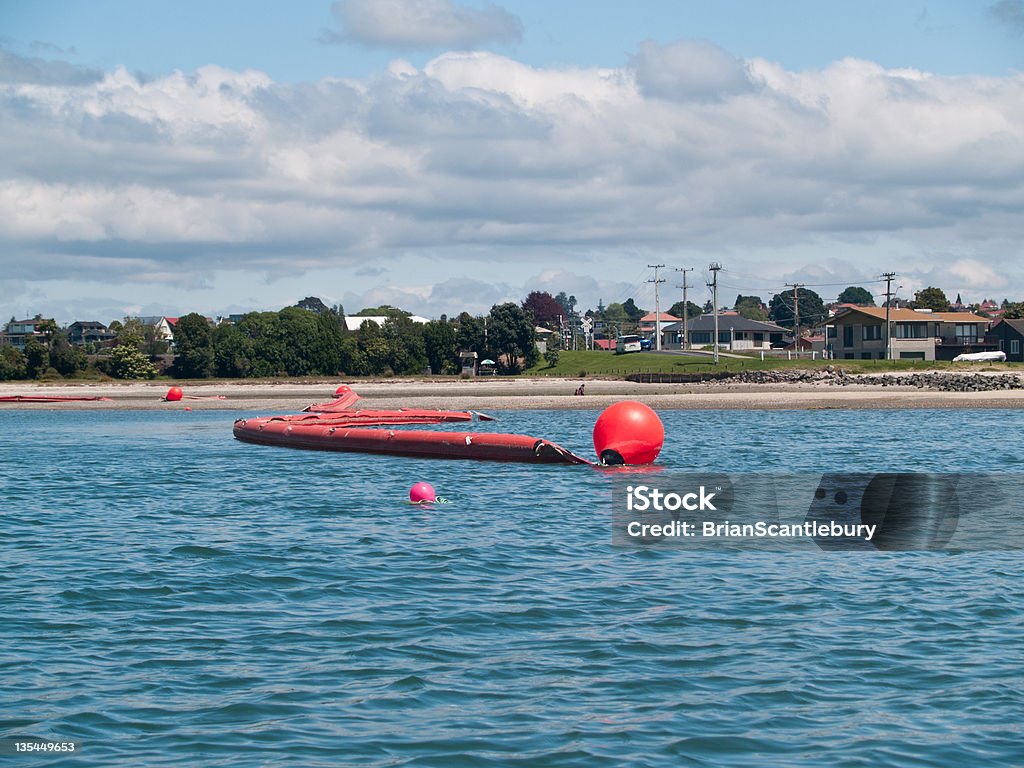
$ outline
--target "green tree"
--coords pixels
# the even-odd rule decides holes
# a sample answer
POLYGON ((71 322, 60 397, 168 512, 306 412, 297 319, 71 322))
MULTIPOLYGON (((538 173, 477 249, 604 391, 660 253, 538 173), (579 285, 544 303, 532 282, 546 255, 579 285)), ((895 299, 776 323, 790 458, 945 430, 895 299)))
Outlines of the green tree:
MULTIPOLYGON (((822 299, 816 292, 807 288, 799 288, 798 295, 800 325, 804 327, 818 323, 825 319, 827 315, 822 299)), ((774 295, 769 304, 769 319, 777 324, 792 328, 794 323, 794 297, 792 291, 785 291, 774 295)))
POLYGON ((50 366, 50 357, 49 352, 45 345, 33 336, 29 336, 26 340, 24 350, 24 354, 26 362, 26 371, 29 378, 39 378, 50 366))
POLYGON ((426 358, 433 374, 456 373, 459 368, 457 333, 454 325, 444 320, 437 320, 426 323, 422 328, 422 335, 425 347, 426 358))
POLYGON ((169 349, 169 342, 165 339, 158 336, 156 327, 152 325, 146 325, 141 327, 142 339, 140 347, 144 353, 151 357, 166 354, 169 349))
POLYGON ((915 292, 915 298, 912 307, 916 309, 930 309, 936 312, 948 312, 950 309, 950 303, 943 290, 935 287, 927 287, 919 291, 915 292))
POLYGON ((87 367, 88 360, 84 351, 79 347, 71 345, 63 332, 58 332, 53 338, 50 344, 50 363, 62 376, 71 376, 87 367))
POLYGON ((287 307, 278 312, 273 324, 272 336, 277 342, 276 348, 284 374, 291 376, 302 376, 325 373, 322 368, 326 362, 329 366, 331 352, 324 348, 328 342, 321 336, 317 315, 313 312, 295 307, 287 307))
POLYGON ((1003 318, 1008 319, 1024 319, 1024 302, 1007 302, 1004 306, 1004 311, 1003 318))
POLYGON ((349 334, 347 333, 343 335, 339 348, 339 358, 340 362, 339 367, 340 372, 350 375, 358 375, 365 369, 365 362, 359 349, 358 342, 355 334, 349 334))
POLYGON ((763 307, 763 303, 760 296, 748 296, 738 295, 733 308, 739 315, 748 319, 760 321, 764 321, 768 319, 768 315, 763 307))
POLYGON ((385 304, 378 307, 364 308, 355 314, 358 316, 382 316, 389 317, 394 315, 409 316, 413 313, 385 304))
POLYGON ((35 319, 43 321, 37 325, 37 330, 43 334, 45 345, 49 348, 54 340, 60 332, 59 327, 53 318, 43 319, 38 314, 35 319))
POLYGON ((521 369, 521 363, 527 367, 533 366, 540 356, 535 342, 534 327, 531 316, 515 303, 510 302, 493 306, 488 317, 488 347, 493 351, 501 369, 508 373, 518 373, 521 369))
POLYGON ((214 374, 214 350, 210 325, 204 316, 197 313, 189 313, 179 318, 174 328, 175 353, 173 368, 174 376, 182 378, 208 378, 214 374))
POLYGON ((485 343, 485 332, 483 318, 473 316, 466 312, 462 312, 457 319, 457 344, 459 351, 476 351, 480 359, 485 358, 488 354, 485 343))
POLYGON ((342 342, 344 337, 343 322, 333 311, 329 309, 317 315, 317 341, 313 363, 316 371, 323 375, 333 376, 342 371, 342 342))
MULTIPOLYGON (((700 316, 703 312, 702 308, 691 301, 686 301, 687 313, 687 318, 690 319, 700 316)), ((683 318, 683 301, 678 301, 669 308, 668 314, 679 318, 683 318)))
POLYGON ((0 348, 0 380, 23 379, 27 377, 27 362, 25 356, 20 350, 13 346, 9 345, 2 345, 0 348))
POLYGON ((109 365, 110 374, 115 378, 124 379, 151 379, 156 375, 156 371, 149 359, 138 347, 130 344, 120 344, 113 349, 109 365))
POLYGON ((849 286, 840 293, 837 299, 837 303, 845 303, 863 306, 875 306, 874 296, 866 289, 859 286, 849 286))
POLYGON ((421 326, 407 317, 393 315, 385 320, 382 330, 382 335, 388 346, 388 365, 393 373, 398 375, 420 373, 427 367, 427 357, 421 326))
POLYGON ((116 334, 116 344, 127 344, 140 348, 144 341, 146 328, 138 318, 125 318, 123 323, 113 322, 110 327, 113 331, 115 324, 117 325, 116 334))
POLYGON ((646 314, 645 310, 638 307, 635 303, 632 297, 629 297, 622 305, 624 311, 631 322, 636 323, 646 314))
POLYGON ((318 314, 330 312, 330 308, 318 297, 307 297, 298 302, 295 306, 301 309, 305 309, 318 314))
POLYGON ((255 347, 252 339, 242 332, 238 326, 230 324, 222 324, 213 330, 211 337, 214 353, 214 369, 217 376, 228 378, 246 377, 252 375, 255 358, 255 347))
POLYGON ((557 303, 562 307, 562 312, 567 318, 574 313, 577 302, 575 295, 567 295, 564 291, 558 293, 554 298, 557 303))
POLYGON ((362 323, 358 332, 358 350, 360 354, 361 367, 360 374, 365 375, 383 375, 393 373, 390 367, 390 347, 381 327, 371 320, 367 320, 362 323))
POLYGON ((549 368, 556 367, 560 359, 561 333, 551 333, 547 342, 546 349, 544 353, 544 358, 549 368))

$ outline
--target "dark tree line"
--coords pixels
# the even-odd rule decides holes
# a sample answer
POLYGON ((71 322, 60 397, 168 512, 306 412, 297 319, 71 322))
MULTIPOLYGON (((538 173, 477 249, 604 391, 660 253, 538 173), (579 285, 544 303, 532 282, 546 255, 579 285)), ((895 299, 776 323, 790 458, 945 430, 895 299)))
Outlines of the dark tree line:
POLYGON ((513 303, 495 305, 485 319, 464 313, 454 320, 442 319, 419 324, 400 311, 390 310, 382 326, 368 319, 355 331, 347 331, 341 309, 288 307, 278 312, 255 312, 244 315, 238 323, 212 327, 204 317, 195 313, 180 317, 174 331, 175 355, 172 374, 178 378, 365 375, 454 374, 460 372, 460 351, 476 351, 479 360, 493 358, 502 373, 517 373, 537 362, 533 316, 513 303))

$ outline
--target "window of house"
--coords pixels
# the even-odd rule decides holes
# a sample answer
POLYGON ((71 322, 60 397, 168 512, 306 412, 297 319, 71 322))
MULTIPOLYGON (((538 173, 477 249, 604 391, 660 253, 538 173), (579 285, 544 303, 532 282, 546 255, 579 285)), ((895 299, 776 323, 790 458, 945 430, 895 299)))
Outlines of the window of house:
POLYGON ((1015 355, 1020 353, 1020 341, 1017 339, 1011 339, 1010 342, 1010 353, 1015 355))
POLYGON ((958 343, 964 344, 977 342, 978 336, 978 328, 976 324, 956 324, 956 336, 958 343))
POLYGON ((928 332, 927 323, 897 323, 895 327, 895 338, 902 339, 927 338, 928 332))
POLYGON ((872 353, 870 352, 864 352, 862 353, 861 354, 861 359, 869 360, 872 359, 872 353))
POLYGON ((880 340, 882 337, 882 325, 865 325, 863 328, 863 341, 880 340))
POLYGON ((849 347, 853 346, 854 340, 854 330, 853 326, 846 325, 848 326, 843 326, 843 347, 849 347))

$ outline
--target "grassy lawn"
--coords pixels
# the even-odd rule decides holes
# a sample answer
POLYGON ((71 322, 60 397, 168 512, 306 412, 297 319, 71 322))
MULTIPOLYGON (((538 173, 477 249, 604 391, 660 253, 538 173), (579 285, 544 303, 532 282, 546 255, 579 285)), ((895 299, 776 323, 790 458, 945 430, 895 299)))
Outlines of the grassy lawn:
POLYGON ((1000 370, 1019 371, 1019 366, 1003 363, 981 364, 902 360, 799 360, 747 358, 720 357, 719 365, 715 365, 710 358, 639 352, 620 355, 604 351, 562 351, 557 366, 549 367, 543 359, 534 367, 526 371, 526 375, 577 378, 588 376, 620 378, 632 373, 701 373, 722 371, 801 369, 812 370, 830 365, 852 373, 866 373, 892 371, 952 370, 970 372, 1000 370))

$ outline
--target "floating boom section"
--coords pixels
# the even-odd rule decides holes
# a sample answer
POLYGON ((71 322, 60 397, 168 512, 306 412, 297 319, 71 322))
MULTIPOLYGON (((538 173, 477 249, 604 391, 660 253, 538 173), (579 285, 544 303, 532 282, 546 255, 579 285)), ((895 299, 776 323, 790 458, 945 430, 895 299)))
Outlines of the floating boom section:
POLYGON ((240 440, 255 443, 305 449, 397 455, 409 457, 463 459, 539 463, 588 464, 588 461, 549 441, 523 435, 497 433, 441 432, 422 430, 396 430, 313 422, 290 421, 278 418, 239 419, 234 425, 234 436, 240 440))
POLYGON ((453 411, 414 409, 379 410, 351 408, 360 399, 356 392, 339 390, 334 401, 308 406, 301 414, 240 419, 234 423, 233 433, 236 438, 245 442, 302 449, 394 455, 410 457, 461 459, 537 463, 589 464, 587 460, 549 441, 529 436, 499 433, 447 432, 389 428, 394 426, 470 422, 476 417, 481 421, 494 421, 492 417, 472 411, 453 411))

